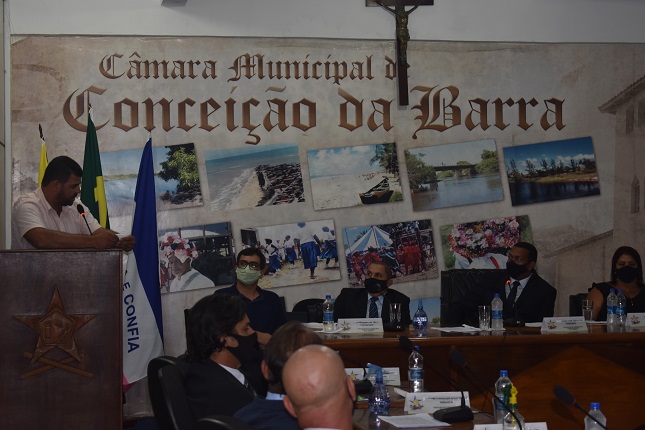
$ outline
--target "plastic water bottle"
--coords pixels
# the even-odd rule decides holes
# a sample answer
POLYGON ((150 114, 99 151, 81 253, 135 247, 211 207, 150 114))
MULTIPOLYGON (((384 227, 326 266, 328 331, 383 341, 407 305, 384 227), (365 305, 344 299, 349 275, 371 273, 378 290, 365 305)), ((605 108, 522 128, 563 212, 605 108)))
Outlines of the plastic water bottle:
MULTIPOLYGON (((504 398, 505 394, 504 390, 507 385, 513 384, 508 376, 508 370, 500 370, 500 375, 498 379, 495 383, 495 393, 498 398, 505 400, 504 398)), ((493 410, 495 422, 501 425, 507 412, 502 403, 495 398, 493 398, 493 410)))
POLYGON ((616 311, 615 313, 617 322, 620 327, 624 327, 626 320, 626 298, 621 290, 619 289, 617 294, 616 311))
POLYGON ((323 332, 330 332, 334 331, 335 327, 333 313, 334 315, 334 303, 331 298, 331 295, 326 295, 325 301, 323 303, 323 332))
POLYGON ((607 298, 607 322, 608 326, 613 326, 617 325, 616 313, 617 301, 617 297, 614 288, 610 288, 610 293, 607 298))
MULTIPOLYGON (((596 402, 591 402, 589 414, 595 418, 601 423, 606 426, 606 418, 600 409, 600 403, 596 402)), ((585 430, 602 430, 601 426, 590 418, 586 416, 584 421, 585 425, 585 430)))
POLYGON ((424 331, 427 329, 428 321, 427 315, 423 308, 423 304, 421 298, 418 301, 418 308, 413 317, 413 325, 415 330, 419 330, 424 331))
POLYGON ((409 388, 411 392, 423 392, 424 388, 424 372, 423 367, 424 361, 423 357, 419 351, 419 346, 414 346, 414 351, 410 354, 408 364, 409 364, 408 373, 409 388))
POLYGON ((375 373, 375 383, 368 400, 369 409, 373 413, 381 415, 388 415, 391 401, 387 389, 383 383, 383 376, 381 367, 368 363, 368 366, 371 372, 375 373))
POLYGON ((498 293, 496 293, 491 303, 491 324, 492 330, 503 330, 503 302, 498 293))

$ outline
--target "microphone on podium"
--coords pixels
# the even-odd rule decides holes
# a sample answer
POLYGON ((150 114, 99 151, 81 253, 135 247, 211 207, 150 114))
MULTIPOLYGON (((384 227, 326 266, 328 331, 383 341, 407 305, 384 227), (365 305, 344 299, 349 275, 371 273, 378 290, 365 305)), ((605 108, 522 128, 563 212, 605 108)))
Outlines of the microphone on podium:
POLYGON ((90 235, 92 235, 92 232, 89 226, 89 224, 86 218, 84 207, 80 204, 77 205, 77 210, 81 216, 84 220, 86 224, 89 231, 90 235))
POLYGON ((594 417, 588 413, 585 409, 578 404, 575 399, 567 389, 560 385, 555 385, 553 388, 553 392, 556 398, 567 405, 571 405, 583 412, 587 416, 589 417, 601 427, 606 430, 607 430, 607 427, 601 423, 594 417))
MULTIPOLYGON (((436 368, 432 362, 423 360, 432 370, 451 386, 456 387, 461 393, 461 405, 453 407, 441 409, 434 412, 433 417, 438 420, 449 423, 471 421, 474 417, 472 410, 466 405, 464 392, 463 388, 452 379, 445 375, 436 368)), ((411 340, 406 336, 400 336, 399 339, 400 347, 407 352, 414 350, 414 346, 411 340)))
POLYGON ((449 351, 449 356, 452 361, 460 367, 466 369, 471 376, 480 386, 480 392, 484 395, 484 391, 492 395, 494 399, 495 399, 503 405, 504 409, 508 412, 513 416, 520 427, 520 430, 522 430, 522 426, 520 423, 520 421, 515 414, 505 402, 492 390, 485 384, 477 374, 468 365, 464 356, 457 348, 454 348, 449 351))

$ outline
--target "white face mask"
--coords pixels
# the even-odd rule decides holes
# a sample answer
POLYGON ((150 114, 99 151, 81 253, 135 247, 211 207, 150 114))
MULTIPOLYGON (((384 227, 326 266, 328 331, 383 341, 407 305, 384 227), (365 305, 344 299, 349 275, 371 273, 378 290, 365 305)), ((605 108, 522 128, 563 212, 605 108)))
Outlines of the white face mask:
POLYGON ((259 270, 255 270, 248 266, 246 268, 242 268, 236 267, 236 276, 238 281, 245 285, 252 285, 256 283, 259 279, 261 274, 259 270))

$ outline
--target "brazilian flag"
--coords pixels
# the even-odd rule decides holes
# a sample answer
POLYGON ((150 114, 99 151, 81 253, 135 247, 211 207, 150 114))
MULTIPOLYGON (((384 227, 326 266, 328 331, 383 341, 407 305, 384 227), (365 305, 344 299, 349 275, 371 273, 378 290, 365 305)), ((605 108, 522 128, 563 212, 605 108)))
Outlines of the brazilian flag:
POLYGON ((103 228, 109 229, 108 211, 105 191, 96 130, 92 118, 92 110, 90 109, 88 116, 88 120, 83 167, 83 173, 81 191, 81 200, 89 209, 92 214, 99 222, 103 228))

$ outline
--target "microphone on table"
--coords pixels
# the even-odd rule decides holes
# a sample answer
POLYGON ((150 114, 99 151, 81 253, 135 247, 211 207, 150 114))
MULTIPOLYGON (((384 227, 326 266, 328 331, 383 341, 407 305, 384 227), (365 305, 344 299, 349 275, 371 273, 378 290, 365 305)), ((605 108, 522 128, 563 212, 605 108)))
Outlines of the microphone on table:
POLYGON ((368 374, 365 363, 361 363, 344 355, 339 351, 335 352, 345 361, 349 362, 362 368, 364 372, 362 380, 353 380, 357 394, 368 394, 372 391, 373 386, 371 382, 368 378, 368 374))
POLYGON ((496 393, 487 386, 481 379, 468 365, 464 356, 457 348, 454 348, 449 351, 449 356, 452 361, 460 367, 466 369, 471 376, 480 386, 480 391, 484 395, 484 391, 492 395, 504 408, 508 412, 514 417, 517 423, 521 430, 524 429, 519 419, 506 403, 505 403, 503 399, 496 395, 496 393), (484 390, 481 390, 482 386, 484 390))
POLYGON ((555 385, 553 388, 553 392, 556 398, 562 402, 568 405, 572 405, 581 411, 595 422, 601 427, 606 430, 607 430, 607 427, 601 423, 594 417, 588 413, 585 409, 578 404, 575 399, 567 389, 560 385, 555 385))
POLYGON ((77 205, 77 210, 84 220, 86 224, 89 231, 90 235, 92 235, 92 232, 89 226, 89 224, 86 218, 84 207, 80 204, 77 205))
MULTIPOLYGON (((438 420, 449 423, 471 421, 474 417, 472 410, 466 405, 464 391, 462 387, 451 378, 448 377, 436 368, 432 362, 428 361, 427 363, 432 370, 451 386, 456 387, 461 393, 461 405, 438 410, 433 413, 433 417, 438 420)), ((414 346, 411 340, 406 336, 401 336, 399 339, 400 347, 407 352, 414 350, 414 346)))

